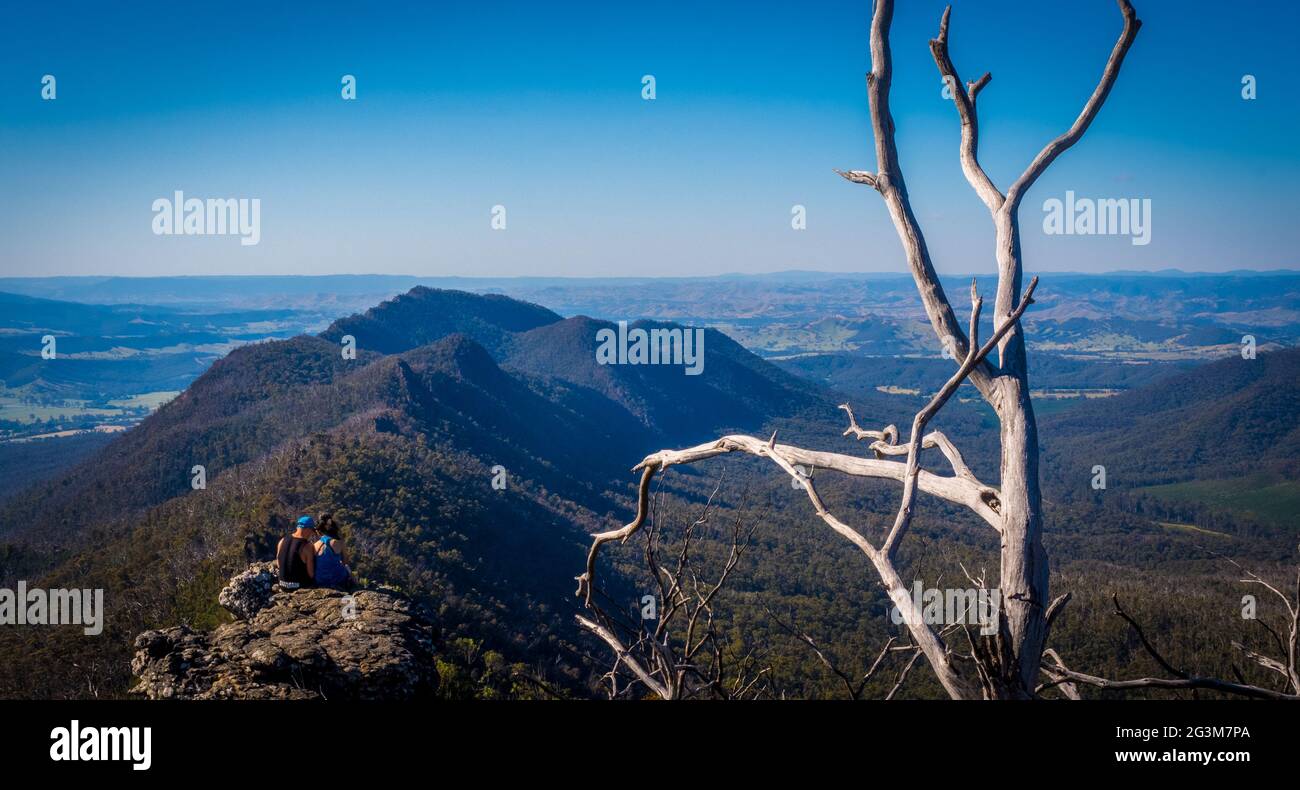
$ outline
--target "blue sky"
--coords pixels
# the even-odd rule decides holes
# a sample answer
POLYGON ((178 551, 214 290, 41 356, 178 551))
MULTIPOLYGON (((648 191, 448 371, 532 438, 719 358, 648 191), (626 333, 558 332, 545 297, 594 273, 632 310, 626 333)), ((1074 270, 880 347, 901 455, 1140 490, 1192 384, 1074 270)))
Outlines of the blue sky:
MULTIPOLYGON (((864 84, 870 2, 563 3, 483 2, 303 4, 47 3, 8 8, 0 55, 0 275, 316 274, 385 272, 424 275, 678 275, 811 269, 831 271, 901 270, 901 251, 878 194, 840 180, 831 169, 874 167, 864 84), (189 196, 260 198, 261 243, 242 247, 234 237, 153 236, 151 203, 180 189, 189 196), (41 101, 40 80, 47 73, 57 77, 57 100, 41 101), (358 78, 357 101, 339 97, 343 74, 358 78), (806 206, 807 230, 791 229, 791 206, 806 206), (491 207, 507 209, 507 230, 490 229, 491 207), (656 101, 640 97, 645 73, 656 76, 656 101)), ((1026 265, 1035 270, 1298 268, 1295 136, 1300 106, 1289 38, 1300 20, 1295 3, 1236 3, 1230 10, 1203 0, 1137 0, 1143 27, 1114 92, 1090 132, 1033 187, 1022 208, 1026 265), (1151 244, 1136 247, 1125 237, 1043 235, 1043 202, 1070 190, 1082 197, 1151 199, 1151 244), (1245 73, 1257 77, 1258 99, 1240 98, 1245 73)), ((1112 0, 956 0, 951 27, 951 53, 964 78, 994 73, 980 100, 982 160, 1004 190, 1044 143, 1067 128, 1090 93, 1122 24, 1112 0)), ((944 3, 898 0, 894 29, 894 114, 911 195, 940 272, 992 271, 992 226, 957 167, 958 124, 928 51, 944 3)))

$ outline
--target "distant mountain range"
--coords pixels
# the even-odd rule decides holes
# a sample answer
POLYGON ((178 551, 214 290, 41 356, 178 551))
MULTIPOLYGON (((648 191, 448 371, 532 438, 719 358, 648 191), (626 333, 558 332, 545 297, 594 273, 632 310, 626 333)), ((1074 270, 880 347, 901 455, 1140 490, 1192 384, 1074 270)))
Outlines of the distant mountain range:
MULTIPOLYGON (((290 309, 337 317, 360 310, 419 286, 503 295, 547 305, 563 316, 587 315, 608 320, 663 320, 734 329, 733 339, 760 353, 860 350, 891 354, 909 353, 913 347, 861 346, 862 341, 895 339, 877 333, 855 339, 817 322, 842 322, 847 329, 878 319, 895 326, 893 333, 927 353, 935 353, 926 335, 907 324, 922 317, 910 275, 889 273, 863 274, 811 272, 688 278, 484 278, 381 275, 108 278, 100 277, 0 278, 0 292, 94 304, 149 304, 195 308, 290 309), (784 334, 756 345, 749 337, 764 338, 758 328, 783 326, 784 334)), ((1219 327, 1256 333, 1262 340, 1292 345, 1300 333, 1300 272, 1279 270, 1196 273, 1165 270, 1151 273, 1119 272, 1101 274, 1043 272, 1037 305, 1028 317, 1031 322, 1060 323, 1076 318, 1122 322, 1111 330, 1134 330, 1131 350, 1157 350, 1160 343, 1180 335, 1152 329, 1219 327)), ((942 283, 950 293, 963 293, 973 275, 944 275, 942 283)), ((992 278, 976 274, 984 293, 991 293, 992 278)), ((1199 338, 1185 345, 1212 345, 1217 338, 1199 338)))
MULTIPOLYGON (((465 331, 497 357, 508 334, 535 329, 563 317, 587 316, 597 320, 670 322, 714 329, 757 355, 783 361, 788 372, 820 378, 849 392, 903 386, 943 364, 941 349, 919 308, 909 276, 791 272, 766 275, 687 278, 428 278, 370 275, 304 277, 0 278, 0 440, 131 425, 187 385, 211 363, 241 344, 335 328, 341 334, 365 335, 370 350, 384 353, 453 331, 465 331), (401 318, 368 309, 383 301, 385 310, 403 309, 393 296, 430 285, 491 296, 502 314, 459 328, 430 315, 414 337, 388 337, 386 325, 401 318), (41 358, 46 335, 55 337, 60 357, 56 365, 41 358), (507 298, 554 308, 510 308, 507 298)), ((1084 396, 1095 397, 1130 388, 1164 374, 1166 365, 1185 366, 1236 353, 1247 336, 1263 351, 1300 343, 1300 274, 1293 272, 1243 272, 1200 274, 1164 271, 1146 275, 1119 273, 1107 275, 1048 273, 1024 322, 1037 367, 1036 387, 1057 389, 1051 409, 1068 407, 1084 396)), ((966 278, 944 277, 949 293, 964 292, 966 278)), ((993 283, 981 277, 986 294, 993 283)))
MULTIPOLYGON (((918 395, 883 394, 857 377, 835 380, 833 368, 777 366, 712 328, 704 333, 704 375, 686 376, 679 365, 598 365, 597 332, 615 325, 586 315, 570 317, 512 298, 418 287, 359 314, 337 320, 320 334, 242 345, 213 364, 177 397, 103 448, 0 503, 0 585, 22 578, 106 588, 110 627, 99 642, 0 633, 0 695, 74 696, 86 681, 40 667, 94 666, 96 686, 120 694, 128 684, 129 638, 143 629, 179 623, 208 627, 222 616, 213 603, 216 587, 251 559, 265 558, 295 513, 333 511, 345 525, 362 575, 404 588, 436 608, 450 637, 471 640, 578 694, 591 677, 583 640, 572 627, 573 583, 590 531, 627 521, 633 463, 660 447, 699 443, 731 431, 784 435, 855 453, 835 405, 846 396, 873 422, 902 422, 943 372, 913 368, 918 395), (343 354, 345 335, 355 340, 356 358, 343 354)), ((1294 480, 1297 350, 1203 366, 1155 383, 1132 380, 1133 393, 1094 401, 1042 421, 1050 496, 1069 503, 1094 463, 1111 464, 1112 489, 1140 495, 1143 486, 1216 476, 1222 459, 1234 474, 1255 465, 1294 480)), ((769 470, 727 465, 736 485, 772 508, 763 523, 779 530, 756 563, 745 596, 776 595, 786 605, 810 596, 835 596, 836 580, 856 567, 839 542, 810 527, 810 513, 769 470)), ((1103 516, 1089 515, 1060 562, 1102 528, 1123 533, 1129 556, 1144 539, 1165 551, 1192 552, 1190 539, 1166 536, 1152 520, 1093 497, 1103 516)), ((957 403, 943 416, 979 474, 986 474, 991 425, 975 403, 957 403)), ((892 488, 862 492, 830 483, 827 494, 866 526, 895 499, 892 488)), ((948 550, 974 552, 987 542, 986 530, 966 535, 963 520, 941 508, 922 518, 917 529, 958 536, 948 550)), ((709 479, 686 471, 668 492, 689 502, 709 479)), ((606 592, 618 599, 635 600, 638 581, 620 568, 606 592)), ((1274 552, 1276 543, 1261 533, 1244 551, 1274 552)), ((815 671, 796 661, 790 670, 815 688, 815 671)), ((1048 520, 1057 525, 1081 523, 1064 509, 1048 520)), ((730 488, 722 506, 739 508, 740 492, 730 488)), ((632 327, 672 329, 672 324, 647 320, 632 327)), ((1083 375, 1065 364, 1055 376, 1083 375)))

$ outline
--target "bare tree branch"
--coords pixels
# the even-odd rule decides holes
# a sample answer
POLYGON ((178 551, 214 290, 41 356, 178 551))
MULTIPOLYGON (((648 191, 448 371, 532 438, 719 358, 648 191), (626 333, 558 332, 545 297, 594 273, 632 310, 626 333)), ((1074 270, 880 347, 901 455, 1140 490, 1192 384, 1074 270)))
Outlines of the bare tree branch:
MULTIPOLYGON (((1288 663, 1256 652, 1235 641, 1230 643, 1248 658, 1266 669, 1281 675, 1286 681, 1287 690, 1277 691, 1246 683, 1237 669, 1233 667, 1238 683, 1215 678, 1194 676, 1173 666, 1152 644, 1138 622, 1121 607, 1117 596, 1112 595, 1115 611, 1136 633, 1145 650, 1172 678, 1143 678, 1119 681, 1107 679, 1068 670, 1059 656, 1052 650, 1045 651, 1044 655, 1052 657, 1054 664, 1042 663, 1042 669, 1054 680, 1049 686, 1074 681, 1106 689, 1135 689, 1140 688, 1208 690, 1255 698, 1270 699, 1300 700, 1300 681, 1296 678, 1294 661, 1296 636, 1293 627, 1291 644, 1286 651, 1288 663)), ((1242 582, 1261 584, 1278 593, 1288 611, 1294 617, 1300 610, 1300 567, 1297 571, 1297 590, 1295 603, 1252 571, 1245 571, 1249 577, 1242 582)), ((1232 564, 1241 569, 1239 562, 1229 559, 1232 564)))
MULTIPOLYGON (((766 667, 755 673, 752 653, 733 668, 728 667, 714 623, 713 602, 739 563, 762 518, 744 527, 742 514, 732 520, 731 547, 714 582, 703 581, 695 569, 693 547, 700 529, 709 523, 716 496, 722 485, 721 476, 698 516, 684 527, 671 569, 661 563, 659 549, 662 491, 651 506, 643 500, 638 506, 647 545, 644 552, 646 568, 658 587, 662 604, 656 616, 644 615, 634 624, 612 615, 596 599, 608 599, 591 578, 580 580, 579 596, 584 596, 591 617, 577 616, 578 624, 604 641, 615 654, 615 666, 602 677, 610 688, 610 697, 629 696, 638 683, 663 700, 704 697, 730 698, 758 695, 764 691, 766 667), (631 672, 622 687, 620 666, 631 672), (653 631, 644 626, 647 619, 655 619, 653 631)), ((625 540, 638 531, 634 521, 620 539, 625 540)), ((648 498, 648 482, 644 477, 638 496, 648 498)), ((603 534, 602 543, 609 540, 619 530, 603 534)), ((589 558, 594 565, 596 542, 589 558)), ((613 611, 622 609, 614 603, 613 611)))
POLYGON ((1104 68, 1100 81, 1071 127, 1044 147, 1008 191, 1006 197, 1006 204, 1014 211, 1025 193, 1059 155, 1070 148, 1081 138, 1097 115, 1115 83, 1124 59, 1142 24, 1129 0, 1117 0, 1124 19, 1124 26, 1104 68))
POLYGON ((856 701, 860 699, 865 688, 880 668, 884 659, 891 654, 896 637, 890 637, 860 680, 855 683, 851 677, 837 666, 825 653, 813 638, 794 624, 793 619, 789 622, 782 621, 769 607, 765 606, 765 610, 774 623, 810 648, 819 661, 840 680, 849 699, 856 701))
POLYGON ((616 657, 636 675, 639 680, 663 699, 671 699, 673 695, 667 687, 657 679, 636 659, 613 631, 590 619, 579 615, 575 617, 580 625, 595 634, 608 644, 615 653, 616 657))
POLYGON ((1147 652, 1156 660, 1165 671, 1179 678, 1188 679, 1189 674, 1172 666, 1154 646, 1150 643, 1140 625, 1124 611, 1119 602, 1117 595, 1112 594, 1112 600, 1116 614, 1122 618, 1134 629, 1147 652))
POLYGON ((1047 633, 1050 633, 1051 628, 1056 618, 1069 602, 1072 596, 1071 592, 1066 592, 1052 601, 1045 614, 1045 639, 1047 633))
MULTIPOLYGON (((897 231, 927 315, 941 343, 951 337, 957 353, 964 357, 968 352, 968 341, 958 323, 937 276, 922 232, 912 210, 897 152, 894 121, 889 106, 889 96, 892 79, 892 57, 888 40, 893 11, 893 0, 876 0, 870 35, 872 70, 867 76, 868 98, 876 148, 877 172, 869 181, 844 175, 850 180, 870 184, 881 193, 897 231)), ((986 362, 982 362, 971 373, 970 380, 987 399, 993 397, 992 379, 994 372, 986 362)), ((872 175, 861 171, 847 171, 861 175, 872 175)))
MULTIPOLYGON (((1059 686, 1068 699, 1080 701, 1081 697, 1074 683, 1063 678, 1047 684, 1040 685, 1035 691, 1039 694, 1048 687, 1059 686)), ((1044 656, 1050 658, 1054 661, 1057 668, 1062 670, 1066 669, 1064 662, 1055 650, 1050 648, 1044 651, 1044 656)))
POLYGON ((1006 200, 978 162, 978 118, 976 108, 976 97, 991 79, 991 74, 986 73, 977 81, 970 83, 964 89, 949 55, 948 46, 948 33, 951 5, 945 8, 941 21, 938 37, 930 41, 930 49, 941 74, 947 82, 961 121, 960 160, 963 172, 972 187, 991 212, 997 212, 1006 200))
MULTIPOLYGON (((927 624, 909 596, 892 563, 898 542, 909 526, 918 487, 923 487, 919 462, 920 440, 927 423, 946 403, 962 382, 996 346, 1001 337, 1011 331, 1032 300, 1037 283, 1036 277, 1030 284, 1020 302, 1002 325, 982 347, 971 346, 961 367, 914 418, 907 464, 864 459, 851 459, 833 454, 815 454, 828 457, 817 460, 807 459, 813 466, 836 469, 857 468, 862 464, 883 464, 889 467, 903 467, 904 494, 893 526, 879 551, 857 531, 829 512, 810 479, 795 469, 795 463, 810 453, 801 449, 776 444, 776 433, 766 443, 751 437, 725 437, 712 444, 683 451, 666 450, 648 457, 637 467, 644 470, 639 490, 638 518, 621 529, 595 535, 588 558, 588 572, 579 578, 579 595, 589 584, 600 545, 610 540, 625 540, 644 523, 649 479, 646 475, 676 463, 685 463, 738 449, 771 459, 804 488, 817 514, 834 530, 858 546, 874 564, 890 596, 902 612, 916 642, 934 668, 942 683, 956 696, 970 695, 972 690, 955 670, 940 639, 927 624)), ((976 487, 972 477, 941 477, 930 475, 934 489, 955 485, 976 487)), ((982 301, 972 281, 971 338, 977 340, 977 327, 982 301)), ((995 511, 985 496, 977 494, 979 506, 967 502, 971 508, 995 511)))
MULTIPOLYGON (((875 453, 878 459, 886 455, 896 456, 907 455, 910 445, 897 445, 898 433, 896 426, 890 425, 880 431, 866 430, 859 427, 850 405, 846 403, 838 407, 847 413, 850 424, 842 435, 852 435, 859 440, 868 438, 876 440, 868 447, 875 453)), ((979 483, 956 447, 944 434, 936 430, 925 434, 922 440, 922 449, 938 448, 949 462, 955 475, 979 483)))
POLYGON ((1283 700, 1295 700, 1300 699, 1294 695, 1274 691, 1255 686, 1234 683, 1213 678, 1192 677, 1171 679, 1150 677, 1128 680, 1111 680, 1052 666, 1044 663, 1043 668, 1046 673, 1055 679, 1063 679, 1111 690, 1129 690, 1145 688, 1168 689, 1203 689, 1219 691, 1253 698, 1283 700))
MULTIPOLYGON (((889 97, 893 74, 889 40, 894 0, 876 0, 870 24, 871 71, 866 79, 876 155, 876 171, 835 171, 848 181, 872 186, 881 195, 897 232, 928 319, 939 340, 955 350, 959 368, 914 417, 907 445, 900 448, 895 425, 873 432, 860 428, 846 403, 850 425, 844 434, 872 440, 873 459, 814 451, 749 436, 731 435, 684 450, 662 450, 647 456, 633 469, 642 471, 636 518, 624 527, 595 535, 577 590, 591 608, 591 586, 600 545, 628 539, 645 521, 650 477, 667 468, 737 451, 772 460, 804 490, 819 519, 863 551, 907 625, 917 651, 889 695, 896 693, 916 660, 923 654, 946 691, 954 698, 1031 697, 1038 682, 1048 627, 1065 598, 1049 606, 1048 561, 1042 545, 1042 506, 1038 483, 1038 442, 1028 381, 1024 334, 1016 329, 1038 283, 1035 277, 1021 294, 1022 271, 1017 213, 1020 197, 1051 162, 1083 135, 1112 87, 1139 24, 1128 0, 1119 0, 1126 24, 1095 92, 1070 130, 1045 148, 1004 198, 978 163, 977 97, 991 78, 987 73, 961 90, 948 50, 949 10, 945 12, 930 50, 943 76, 954 83, 954 102, 962 123, 961 162, 966 177, 994 215, 998 277, 992 338, 979 344, 978 321, 983 302, 972 282, 970 327, 963 331, 943 290, 910 203, 899 161, 889 97), (894 556, 911 523, 918 490, 966 507, 999 531, 1001 616, 996 636, 977 639, 965 628, 971 655, 956 654, 936 631, 926 622, 894 566, 894 556), (940 432, 925 433, 927 424, 967 379, 998 415, 1002 448, 999 490, 978 482, 953 443, 940 432), (799 473, 795 465, 842 472, 851 476, 902 481, 903 493, 893 524, 879 548, 827 508, 810 476, 799 473), (938 447, 953 468, 951 477, 921 469, 920 452, 938 447), (974 662, 974 673, 966 672, 958 662, 974 662), (1000 351, 997 365, 988 359, 994 347, 1000 351), (902 464, 885 458, 906 455, 902 464)), ((679 589, 682 577, 678 573, 669 589, 679 589)), ((702 615, 711 626, 713 613, 706 607, 702 615)), ((1058 659, 1056 673, 1068 672, 1058 659)))
MULTIPOLYGON (((795 446, 778 443, 769 447, 769 441, 736 433, 694 447, 677 450, 662 450, 648 456, 636 466, 636 470, 663 470, 675 465, 690 464, 730 452, 740 452, 760 457, 781 457, 791 464, 840 472, 851 476, 902 481, 906 476, 906 465, 900 462, 863 458, 830 452, 809 450, 795 446)), ((990 524, 997 525, 997 489, 960 477, 939 476, 923 469, 919 472, 917 486, 921 491, 969 508, 990 524)), ((594 536, 602 543, 628 537, 636 528, 624 534, 626 528, 594 536)), ((600 544, 594 544, 592 549, 598 549, 600 544)))
POLYGON ((865 171, 856 170, 844 171, 836 169, 835 172, 850 182, 868 185, 875 189, 879 189, 878 179, 876 175, 865 171))
POLYGON ((1020 317, 1033 301, 1031 297, 1039 281, 1034 277, 1019 304, 985 344, 976 351, 978 321, 983 300, 978 294, 975 282, 971 284, 972 305, 970 323, 970 336, 972 344, 965 360, 959 369, 914 417, 906 462, 907 469, 902 500, 893 525, 881 551, 888 557, 893 557, 899 540, 909 527, 915 502, 916 480, 919 474, 919 458, 920 440, 927 424, 944 405, 965 379, 998 344, 1002 337, 1015 327, 1020 317))
POLYGON ((593 538, 593 544, 589 552, 585 572, 576 579, 579 581, 577 595, 582 597, 588 606, 591 602, 591 579, 593 578, 596 555, 601 544, 613 540, 624 541, 644 523, 647 513, 647 492, 655 470, 647 466, 643 472, 638 491, 638 511, 633 521, 619 529, 597 534, 593 538))
POLYGON ((1239 642, 1232 640, 1231 645, 1240 651, 1248 658, 1265 668, 1280 674, 1290 683, 1290 676, 1287 668, 1282 662, 1259 653, 1248 648, 1239 642))
POLYGON ((902 688, 906 681, 913 667, 922 654, 922 650, 918 648, 913 654, 909 661, 901 670, 894 685, 885 697, 886 701, 892 700, 895 696, 902 688))

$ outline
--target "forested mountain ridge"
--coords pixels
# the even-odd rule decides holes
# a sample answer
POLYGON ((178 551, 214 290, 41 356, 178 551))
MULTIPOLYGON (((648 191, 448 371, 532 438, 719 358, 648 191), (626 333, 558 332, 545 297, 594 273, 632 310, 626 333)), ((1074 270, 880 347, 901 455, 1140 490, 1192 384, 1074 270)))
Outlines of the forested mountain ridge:
MULTIPOLYGON (((507 300, 421 289, 381 312, 383 333, 362 334, 357 359, 347 359, 334 339, 307 337, 251 345, 235 351, 204 374, 182 395, 90 459, 6 503, 0 513, 2 579, 40 578, 49 585, 102 586, 108 591, 111 625, 104 643, 60 638, 40 647, 16 644, 17 634, 5 633, 6 652, 26 656, 9 667, 15 673, 74 655, 101 673, 85 682, 117 694, 125 688, 121 651, 132 630, 219 618, 210 587, 247 559, 265 558, 295 512, 335 511, 356 551, 359 573, 415 591, 439 609, 450 633, 524 661, 546 661, 548 673, 576 683, 571 616, 556 616, 554 606, 572 606, 571 571, 581 560, 586 531, 611 524, 626 506, 627 466, 681 428, 670 423, 686 412, 661 407, 675 396, 700 407, 690 427, 756 429, 760 425, 726 409, 734 394, 675 368, 627 378, 624 400, 580 384, 600 379, 591 345, 559 360, 531 359, 505 326, 524 327, 550 317, 541 309, 507 300), (500 367, 488 350, 466 334, 452 333, 415 346, 435 334, 420 316, 468 304, 488 308, 482 317, 469 312, 443 326, 477 332, 527 370, 500 367), (380 336, 400 353, 379 354, 364 346, 368 336, 380 336), (639 383, 671 377, 675 385, 657 393, 639 383), (192 488, 194 464, 205 466, 205 487, 192 488)), ((728 379, 761 385, 764 364, 721 336, 703 352, 728 379)), ((793 403, 797 379, 772 371, 770 389, 793 403)), ((44 679, 51 697, 79 693, 52 676, 44 679)), ((10 674, 5 694, 20 693, 19 674, 10 674)), ((378 320, 372 314, 363 324, 374 331, 378 320)))
POLYGON ((1221 478, 1269 470, 1293 479, 1300 478, 1300 349, 1283 349, 1248 359, 1237 357, 1224 359, 1173 374, 1150 385, 1107 399, 1088 402, 1045 419, 1042 430, 1048 469, 1061 470, 1069 466, 1068 458, 1088 456, 1093 463, 1106 465, 1110 480, 1136 486, 1169 483, 1198 478, 1221 478))
POLYGON ((185 493, 193 484, 193 466, 203 465, 205 478, 212 479, 225 468, 257 458, 286 440, 335 426, 369 406, 390 384, 390 365, 401 364, 426 378, 418 392, 439 391, 455 400, 459 421, 442 420, 445 428, 467 441, 478 434, 530 440, 564 462, 575 451, 599 466, 626 453, 647 452, 664 437, 725 428, 755 428, 770 417, 795 412, 808 397, 804 382, 777 370, 718 333, 709 332, 704 351, 710 376, 686 377, 679 366, 600 366, 594 360, 594 331, 609 324, 579 318, 564 320, 542 308, 504 298, 418 288, 367 313, 339 321, 319 338, 306 336, 244 346, 217 362, 185 392, 97 454, 60 477, 37 486, 0 506, 0 536, 55 542, 99 522, 123 516, 185 493), (361 332, 356 359, 346 359, 337 342, 349 327, 361 332), (486 349, 462 328, 497 346, 497 355, 514 374, 504 372, 486 349), (372 336, 400 353, 385 355, 366 346, 372 336), (440 386, 452 379, 475 388, 472 393, 440 386), (366 369, 381 360, 386 363, 373 372, 366 369))
MULTIPOLYGON (((661 440, 692 441, 711 431, 757 427, 774 418, 791 416, 809 408, 833 406, 828 393, 762 360, 717 330, 703 330, 701 375, 686 375, 683 364, 605 365, 592 364, 600 330, 616 330, 613 323, 580 316, 517 334, 507 347, 502 364, 511 369, 560 380, 598 392, 633 414, 661 440)), ((634 321, 628 324, 628 330, 672 329, 672 325, 659 322, 634 321)))
MULTIPOLYGON (((103 587, 111 616, 103 638, 91 641, 66 631, 0 634, 0 696, 114 696, 126 691, 130 643, 138 631, 183 623, 207 629, 223 617, 213 603, 217 587, 250 560, 266 558, 297 512, 338 513, 362 576, 397 585, 435 608, 447 635, 442 649, 465 659, 439 670, 457 696, 529 695, 536 678, 565 693, 583 695, 603 659, 574 631, 573 575, 580 570, 589 532, 625 523, 631 516, 632 465, 652 450, 707 441, 730 430, 798 437, 841 452, 862 453, 863 446, 844 437, 839 399, 822 384, 797 379, 714 332, 705 332, 705 374, 687 377, 679 366, 597 365, 594 333, 613 324, 586 318, 562 319, 537 306, 427 289, 360 322, 341 321, 325 335, 257 344, 236 350, 196 381, 186 393, 71 471, 4 504, 0 515, 0 583, 22 578, 47 586, 103 587), (342 327, 358 328, 356 360, 341 354, 342 327), (192 490, 190 470, 198 462, 207 466, 206 488, 192 490), (437 338, 422 315, 453 315, 437 338), (366 344, 373 335, 396 351, 381 354, 366 344), (83 674, 52 671, 75 663, 83 674)), ((733 592, 719 604, 728 619, 729 650, 738 656, 760 650, 795 696, 833 695, 836 685, 802 645, 764 619, 763 606, 790 613, 844 662, 861 661, 890 630, 881 592, 862 580, 861 557, 841 539, 826 532, 782 474, 752 459, 721 459, 697 471, 676 472, 664 483, 663 528, 691 518, 715 486, 724 516, 751 520, 761 528, 733 592)), ((1122 473, 1107 496, 1048 505, 1047 539, 1053 562, 1078 602, 1054 632, 1069 645, 1090 646, 1106 628, 1098 599, 1112 580, 1145 596, 1170 620, 1174 657, 1201 660, 1189 638, 1211 626, 1179 624, 1178 600, 1156 590, 1177 587, 1205 592, 1209 572, 1199 535, 1165 531, 1148 515, 1117 507, 1129 485, 1122 473)), ((973 569, 996 546, 987 529, 925 498, 907 564, 918 579, 934 581, 957 559, 973 569)), ((1151 389, 1089 405, 1093 421, 1062 422, 1062 442, 1085 436, 1098 447, 1126 450, 1127 419, 1142 420, 1141 404, 1177 408, 1177 396, 1163 401, 1151 389)), ((895 486, 828 478, 822 494, 873 536, 897 502, 895 486)), ((940 419, 978 473, 992 483, 981 437, 991 428, 972 403, 940 419)), ((864 423, 904 422, 914 399, 864 392, 851 397, 864 423)), ((607 595, 637 602, 650 582, 636 574, 637 545, 615 555, 607 595)), ((1262 353, 1256 373, 1219 377, 1245 387, 1283 387, 1290 363, 1262 353)), ((1261 558, 1280 557, 1273 540, 1248 543, 1230 537, 1213 547, 1261 558)), ((1289 406, 1250 395, 1239 401, 1239 410, 1289 406)), ((1046 457, 1054 457, 1055 422, 1042 420, 1046 457)), ((698 546, 702 557, 718 558, 721 531, 698 546)), ((1112 653, 1092 652, 1093 665, 1126 666, 1112 653)), ((1236 390, 1205 390, 1206 409, 1236 390)), ((921 672, 913 693, 924 696, 934 688, 921 672)), ((1179 459, 1176 447, 1153 457, 1179 459)))
MULTIPOLYGON (((47 696, 78 694, 67 678, 42 673, 35 667, 74 664, 98 668, 89 682, 111 694, 123 693, 130 680, 122 651, 136 631, 179 623, 208 628, 223 616, 215 607, 213 584, 247 559, 267 558, 297 512, 336 512, 362 577, 400 586, 438 609, 448 640, 467 639, 477 653, 537 660, 545 643, 548 673, 572 674, 572 660, 556 661, 562 652, 553 642, 569 621, 548 611, 571 592, 568 578, 536 573, 534 562, 555 569, 581 556, 584 529, 596 525, 600 518, 573 498, 612 507, 601 487, 559 469, 512 420, 532 419, 536 430, 583 441, 593 433, 564 424, 572 415, 552 408, 525 386, 506 381, 483 349, 459 335, 401 355, 380 358, 335 381, 317 382, 246 405, 236 426, 253 438, 279 438, 260 417, 268 409, 291 435, 250 460, 214 467, 206 485, 113 520, 95 521, 74 531, 73 545, 50 547, 28 531, 40 555, 14 554, 4 574, 56 564, 38 577, 48 586, 78 585, 105 588, 109 625, 102 641, 61 634, 29 645, 14 641, 47 636, 24 631, 0 634, 1 653, 17 656, 0 675, 5 696, 23 693, 23 676, 38 676, 47 696), (492 484, 498 464, 508 469, 508 484, 498 490, 492 484), (519 398, 502 408, 482 396, 519 398)), ((101 456, 90 464, 126 464, 101 456)))
MULTIPOLYGON (((628 411, 655 435, 681 437, 730 424, 735 427, 759 424, 772 417, 793 413, 822 395, 795 377, 766 363, 718 330, 705 330, 701 350, 707 375, 685 376, 683 364, 596 364, 599 331, 618 329, 614 322, 581 316, 564 318, 540 306, 494 294, 481 295, 420 286, 363 313, 338 320, 320 336, 336 342, 350 334, 360 348, 388 354, 410 350, 451 334, 462 334, 478 343, 504 368, 593 390, 628 411)), ((627 330, 675 329, 676 325, 664 322, 630 321, 627 330)))

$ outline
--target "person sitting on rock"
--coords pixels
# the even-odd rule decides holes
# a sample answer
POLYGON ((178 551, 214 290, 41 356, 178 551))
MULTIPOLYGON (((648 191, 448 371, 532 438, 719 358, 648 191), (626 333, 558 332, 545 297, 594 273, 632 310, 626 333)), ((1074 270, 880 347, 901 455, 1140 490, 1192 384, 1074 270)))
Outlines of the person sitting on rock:
POLYGON ((338 539, 339 530, 330 513, 321 516, 317 530, 321 535, 315 546, 316 561, 315 566, 315 581, 318 586, 347 590, 351 584, 351 575, 347 566, 343 548, 338 539))
POLYGON ((289 590, 313 586, 315 582, 316 566, 316 554, 311 545, 317 536, 315 520, 310 516, 304 515, 298 519, 295 531, 289 536, 280 540, 277 546, 277 558, 281 588, 289 590))

